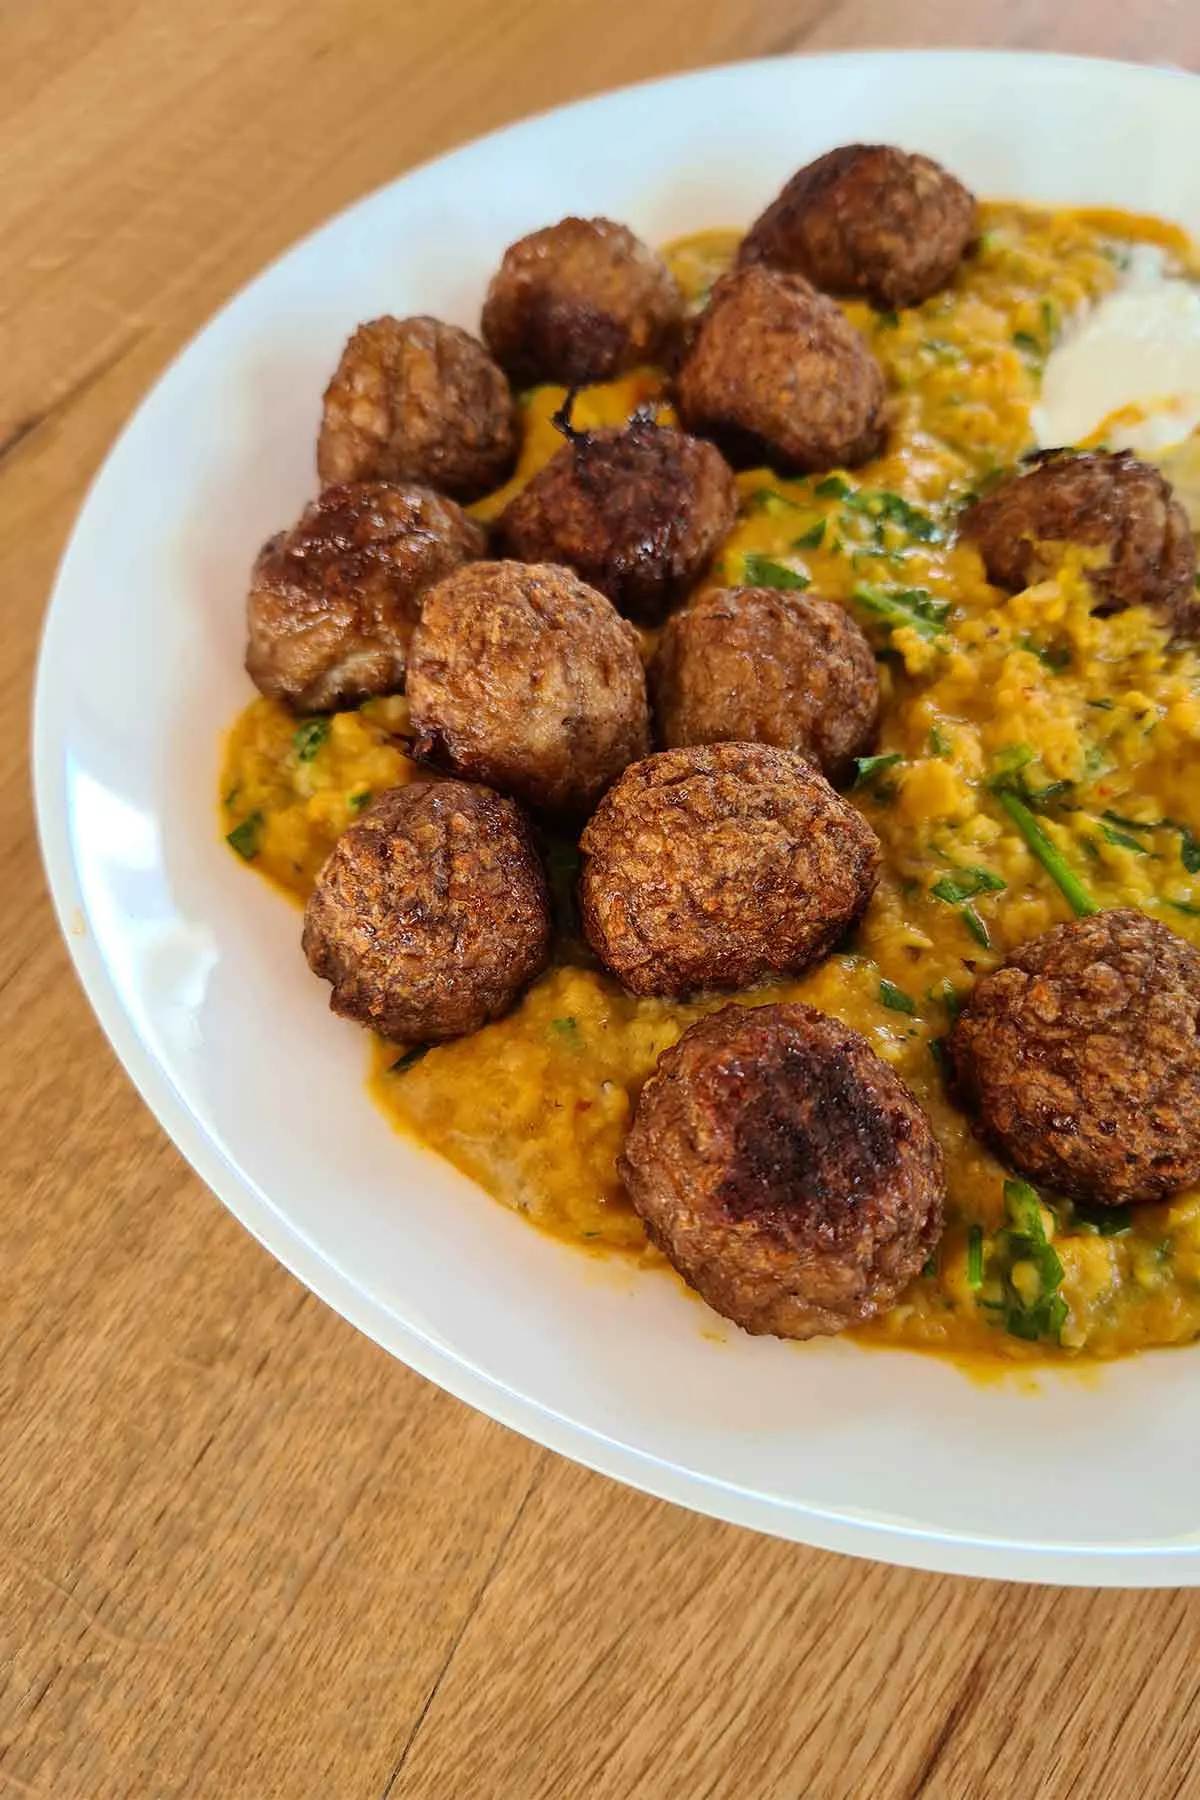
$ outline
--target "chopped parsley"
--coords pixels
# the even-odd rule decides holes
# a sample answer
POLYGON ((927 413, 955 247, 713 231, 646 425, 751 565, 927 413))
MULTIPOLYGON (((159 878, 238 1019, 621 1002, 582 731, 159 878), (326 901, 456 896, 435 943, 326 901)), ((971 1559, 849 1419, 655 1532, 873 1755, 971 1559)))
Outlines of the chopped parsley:
POLYGON ((881 979, 879 986, 879 997, 883 1005, 891 1010, 915 1017, 917 1011, 916 1001, 902 989, 886 979, 881 979))
POLYGON ((329 718, 319 717, 302 721, 293 734, 292 743, 293 750, 298 760, 303 763, 311 762, 329 735, 331 724, 329 718))
POLYGON ((951 750, 950 742, 938 726, 934 725, 930 730, 928 738, 928 749, 930 754, 935 757, 945 757, 949 755, 951 750))
POLYGON ((934 896, 949 904, 957 905, 984 892, 1003 892, 1006 888, 1006 882, 989 870, 976 866, 955 870, 953 874, 942 877, 930 890, 934 896))
POLYGON ((252 861, 260 852, 264 824, 264 816, 259 810, 249 815, 227 834, 226 842, 243 860, 252 861))
POLYGON ((967 1281, 970 1288, 977 1290, 983 1286, 984 1264, 983 1254, 984 1244, 982 1228, 977 1224, 973 1224, 969 1227, 967 1249, 967 1281))
POLYGON ((944 628, 951 609, 949 601, 936 600, 926 589, 886 589, 863 585, 853 591, 852 600, 861 609, 891 629, 910 628, 926 639, 935 639, 944 635, 944 628))
POLYGON ((973 904, 968 903, 960 908, 960 916, 969 933, 982 948, 990 948, 991 943, 990 934, 986 925, 973 904))
POLYGON ((844 478, 838 475, 829 475, 816 484, 814 491, 818 498, 846 499, 853 491, 844 478))
POLYGON ((854 759, 855 774, 851 789, 860 789, 874 784, 881 773, 904 760, 901 753, 883 753, 854 759))
POLYGON ((1102 822, 1100 828, 1104 840, 1111 845, 1125 849, 1142 856, 1148 856, 1152 854, 1147 847, 1126 831, 1120 830, 1110 823, 1102 822))
POLYGON ((749 552, 742 557, 743 584, 752 587, 765 587, 786 590, 804 590, 811 585, 808 575, 765 555, 749 552))
POLYGON ((775 489, 763 487, 753 491, 748 497, 750 508, 775 516, 799 509, 799 503, 775 489))
POLYGON ((352 811, 357 813, 364 809, 370 802, 372 798, 372 792, 369 788, 353 792, 348 797, 348 803, 352 811))
POLYGON ((1063 1264, 1046 1236, 1039 1197, 1027 1181, 1012 1179, 1004 1183, 1005 1227, 995 1239, 995 1257, 1002 1296, 999 1301, 981 1303, 1001 1313, 1005 1331, 1026 1341, 1048 1340, 1057 1343, 1068 1314, 1068 1304, 1059 1291, 1064 1277, 1063 1264))
POLYGON ((578 1021, 574 1016, 565 1016, 553 1019, 550 1023, 550 1029, 560 1040, 577 1046, 580 1036, 578 1021))
POLYGON ((815 524, 793 541, 792 547, 798 550, 819 548, 825 535, 827 521, 823 518, 818 520, 815 524))

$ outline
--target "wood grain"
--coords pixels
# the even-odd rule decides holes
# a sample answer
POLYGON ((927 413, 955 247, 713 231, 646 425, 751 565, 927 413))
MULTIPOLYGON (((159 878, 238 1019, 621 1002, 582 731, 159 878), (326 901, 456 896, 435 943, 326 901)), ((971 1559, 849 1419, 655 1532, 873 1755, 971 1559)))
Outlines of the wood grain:
POLYGON ((0 686, 13 711, 0 743, 0 1145, 0 1799, 131 1800, 220 1795, 225 1800, 918 1800, 1182 1799, 1200 1793, 1200 1594, 1055 1593, 910 1575, 754 1538, 616 1488, 475 1417, 364 1342, 275 1267, 183 1167, 120 1075, 74 985, 43 894, 28 800, 24 717, 39 621, 53 568, 86 484, 127 412, 187 335, 265 260, 332 210, 415 161, 533 108, 686 65, 789 49, 946 41, 1034 45, 1200 64, 1196 0, 720 0, 415 0, 316 6, 293 0, 43 0, 0 8, 0 686))

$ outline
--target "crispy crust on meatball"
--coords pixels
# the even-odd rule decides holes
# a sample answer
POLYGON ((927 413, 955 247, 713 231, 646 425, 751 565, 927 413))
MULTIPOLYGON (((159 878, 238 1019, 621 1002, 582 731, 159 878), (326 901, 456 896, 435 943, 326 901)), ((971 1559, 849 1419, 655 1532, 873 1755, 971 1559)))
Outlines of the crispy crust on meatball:
POLYGON ((519 387, 548 382, 570 386, 611 380, 640 364, 670 360, 685 314, 682 293, 663 259, 624 226, 602 218, 569 217, 520 239, 509 247, 489 287, 482 313, 482 335, 495 357, 519 387))
POLYGON ((889 146, 853 144, 827 153, 795 174, 747 233, 738 256, 743 265, 759 262, 803 275, 828 294, 863 295, 885 309, 915 305, 949 284, 974 234, 977 202, 967 188, 936 161, 889 146))
POLYGON ((645 754, 649 744, 649 712, 637 634, 605 598, 562 567, 509 561, 469 564, 427 593, 410 652, 408 691, 418 756, 511 793, 540 811, 567 816, 586 812, 628 763, 645 754))
POLYGON ((850 776, 855 758, 870 750, 878 724, 879 690, 874 656, 867 640, 843 606, 809 593, 744 588, 707 590, 669 621, 659 641, 650 676, 660 740, 669 747, 731 740, 772 744, 806 754, 835 784, 850 776))
POLYGON ((697 1022, 662 1058, 642 1093, 618 1168, 649 1236, 709 1305, 750 1333, 802 1338, 838 1332, 889 1307, 921 1269, 942 1233, 944 1188, 942 1156, 926 1116, 906 1086, 858 1033, 805 1005, 772 1005, 754 1009, 731 1005, 697 1022))
POLYGON ((1053 451, 1042 454, 1031 468, 1012 477, 964 511, 960 530, 979 547, 990 581, 1015 593, 1052 574, 1068 544, 1107 552, 1108 561, 1086 572, 1101 615, 1141 604, 1151 607, 1177 636, 1195 636, 1200 626, 1196 589, 1196 547, 1188 516, 1160 471, 1128 453, 1053 451))
POLYGON ((546 879, 526 820, 515 803, 484 788, 455 781, 419 782, 388 791, 341 836, 322 869, 304 914, 303 949, 314 973, 332 983, 331 1010, 401 1043, 440 1041, 469 1033, 506 1012, 526 985, 546 967, 552 938, 546 879))
POLYGON ((387 315, 359 326, 347 343, 326 393, 317 453, 319 479, 328 484, 369 479, 422 482, 463 502, 476 499, 505 481, 517 459, 518 441, 515 404, 505 375, 471 334, 426 315, 400 320, 387 315))
POLYGON ((984 1138, 1018 1171, 1078 1199, 1106 1204, 1160 1200, 1200 1179, 1200 955, 1166 926, 1132 909, 1111 911, 1058 926, 1019 948, 1004 965, 978 982, 947 1044, 954 1089, 984 1138))
POLYGON ((736 521, 737 491, 732 473, 713 445, 639 415, 627 426, 576 434, 508 505, 497 526, 499 544, 507 554, 524 561, 566 564, 606 596, 624 613, 653 624, 694 584, 736 521))
POLYGON ((358 704, 369 698, 403 689, 409 644, 426 588, 466 561, 482 555, 487 545, 485 531, 451 502, 423 487, 359 483, 332 487, 306 507, 295 527, 270 539, 255 561, 247 603, 247 671, 262 693, 302 711, 322 711, 358 704))
POLYGON ((754 265, 722 276, 715 284, 677 378, 676 393, 682 421, 690 430, 712 439, 736 468, 764 464, 782 472, 810 472, 858 465, 881 451, 885 435, 885 381, 881 368, 839 308, 802 277, 754 265))
POLYGON ((799 972, 823 956, 864 911, 878 882, 879 842, 861 815, 841 799, 802 755, 765 745, 722 743, 665 751, 630 767, 603 800, 582 836, 581 911, 587 937, 600 959, 632 993, 673 996, 698 989, 746 987, 775 974, 799 972))

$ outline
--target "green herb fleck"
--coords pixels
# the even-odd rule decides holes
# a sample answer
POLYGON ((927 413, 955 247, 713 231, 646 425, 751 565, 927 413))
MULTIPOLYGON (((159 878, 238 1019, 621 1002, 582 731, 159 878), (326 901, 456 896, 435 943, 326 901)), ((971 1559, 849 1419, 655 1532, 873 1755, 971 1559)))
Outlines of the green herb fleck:
POLYGON ((1142 856, 1148 856, 1152 853, 1145 846, 1127 832, 1118 829, 1111 824, 1102 823, 1100 829, 1104 840, 1111 845, 1125 849, 1142 856))
POLYGON ((880 774, 904 760, 901 753, 883 753, 854 759, 855 775, 852 784, 852 789, 860 789, 874 784, 880 774))
POLYGON ((882 1003, 886 1008, 912 1016, 916 1016, 918 1006, 911 996, 887 979, 881 979, 879 986, 879 996, 882 1003))
POLYGON ((1058 1291, 1064 1278, 1063 1264, 1046 1236, 1038 1194, 1023 1180, 1007 1180, 1004 1185, 1006 1228, 999 1235, 997 1246, 1003 1294, 1003 1324, 1009 1334, 1027 1341, 1049 1340, 1057 1343, 1068 1312, 1067 1302, 1058 1291), (1038 1277, 1038 1292, 1032 1300, 1023 1294, 1013 1281, 1014 1268, 1021 1263, 1032 1265, 1038 1277))
POLYGON ((809 576, 767 556, 747 551, 743 556, 743 584, 750 587, 762 587, 786 590, 803 590, 811 585, 809 576))
POLYGON ((1087 706, 1093 710, 1110 711, 1115 710, 1116 703, 1110 699, 1095 699, 1086 701, 1087 706))
POLYGON ((1028 355, 1041 359, 1045 353, 1045 346, 1034 336, 1028 332, 1020 330, 1013 334, 1013 345, 1028 355))
POLYGON ((943 1035, 929 1040, 928 1045, 931 1057, 939 1073, 944 1073, 946 1065, 946 1040, 943 1035))
POLYGON ((363 810, 370 802, 372 798, 372 792, 369 788, 352 792, 348 797, 348 803, 352 811, 357 813, 363 810))
POLYGON ((853 590, 852 599, 861 609, 893 630, 906 627, 914 629, 925 639, 941 638, 950 610, 950 602, 937 600, 925 589, 888 590, 864 585, 853 590))
POLYGON ((389 1067, 387 1073, 392 1074, 401 1074, 406 1072, 422 1060, 429 1052, 433 1045, 428 1044, 421 1044, 412 1047, 401 1054, 389 1067))
POLYGON ((973 904, 968 903, 960 909, 960 917, 973 938, 984 948, 990 948, 991 943, 990 934, 986 925, 973 904))
POLYGON ((850 486, 840 475, 831 475, 826 477, 816 485, 814 491, 818 498, 827 498, 844 499, 853 492, 850 486))
POLYGON ((798 510, 799 503, 788 496, 774 489, 764 487, 754 491, 748 496, 750 508, 776 516, 791 511, 798 510))
POLYGON ((1070 649, 1062 645, 1041 646, 1030 636, 1026 635, 1018 640, 1020 647, 1037 658, 1051 673, 1059 674, 1071 666, 1072 658, 1070 649))
POLYGON ((553 1019, 550 1023, 550 1030, 562 1040, 577 1045, 579 1038, 579 1028, 577 1019, 572 1015, 553 1019))
POLYGON ((985 868, 974 866, 956 870, 953 874, 942 877, 931 889, 932 894, 946 903, 956 905, 983 892, 1003 892, 1007 885, 1004 880, 985 868))
POLYGON ((1103 1206, 1090 1206, 1076 1201, 1071 1208, 1071 1221, 1081 1233, 1110 1237, 1124 1235, 1133 1229, 1133 1215, 1131 1207, 1123 1205, 1103 1206))
POLYGON ((243 860, 250 861, 257 856, 261 848, 264 819, 261 811, 255 811, 249 815, 227 834, 226 842, 243 860))
POLYGON ((320 717, 303 721, 294 732, 292 742, 293 751, 301 763, 311 762, 327 738, 331 727, 329 718, 320 717))
POLYGON ((847 504, 862 512, 880 524, 891 523, 915 540, 929 543, 940 536, 939 528, 931 517, 896 493, 881 491, 867 494, 859 493, 847 497, 847 504))
POLYGON ((936 724, 930 730, 928 738, 928 748, 931 755, 935 757, 945 757, 949 755, 951 750, 951 743, 936 724))
POLYGON ((967 1249, 967 1284, 974 1290, 981 1288, 983 1283, 984 1260, 983 1255, 984 1242, 982 1228, 977 1224, 973 1224, 969 1227, 967 1249))
POLYGON ((883 311, 877 315, 877 325, 883 329, 897 329, 900 322, 899 312, 895 310, 883 311))
POLYGON ((825 534, 827 522, 823 517, 801 535, 792 541, 792 547, 798 550, 813 549, 818 548, 821 544, 825 534))

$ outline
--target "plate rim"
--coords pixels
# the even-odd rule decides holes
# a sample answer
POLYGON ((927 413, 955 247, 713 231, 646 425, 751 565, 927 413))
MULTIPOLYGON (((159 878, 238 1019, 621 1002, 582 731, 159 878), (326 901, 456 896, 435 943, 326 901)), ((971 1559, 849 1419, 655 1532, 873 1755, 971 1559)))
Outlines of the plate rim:
POLYGON ((1194 84, 1200 97, 1200 75, 1182 67, 1141 64, 1098 56, 1004 49, 942 46, 836 51, 725 61, 607 89, 524 115, 412 165, 335 210, 263 263, 187 337, 140 395, 86 486, 56 568, 41 626, 32 695, 32 782, 38 843, 51 900, 76 977, 110 1047, 143 1102, 185 1160, 225 1208, 296 1279, 382 1349, 458 1399, 536 1443, 615 1480, 712 1518, 810 1546, 944 1574, 1056 1584, 1151 1587, 1200 1584, 1200 1543, 1038 1545, 844 1514, 772 1497, 665 1461, 548 1408, 402 1320, 334 1266, 271 1202, 196 1119, 184 1094, 145 1044, 121 999, 92 927, 75 857, 67 798, 68 747, 51 723, 49 696, 63 623, 60 601, 85 520, 91 515, 111 465, 166 381, 253 288, 338 221, 423 172, 538 122, 601 107, 618 95, 640 90, 673 90, 780 64, 977 63, 1054 66, 1148 84, 1194 84))

